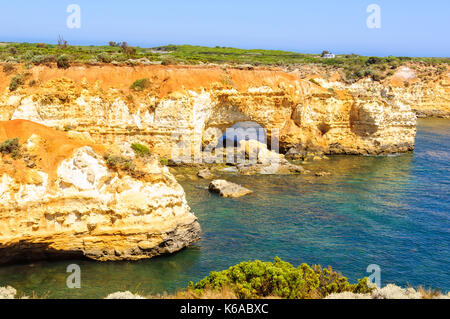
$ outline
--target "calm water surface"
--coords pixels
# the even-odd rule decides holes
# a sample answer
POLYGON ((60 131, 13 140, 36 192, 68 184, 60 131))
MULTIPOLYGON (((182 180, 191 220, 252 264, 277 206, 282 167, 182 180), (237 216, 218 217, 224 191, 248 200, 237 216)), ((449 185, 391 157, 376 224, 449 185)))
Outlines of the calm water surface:
POLYGON ((221 270, 242 261, 257 259, 271 261, 276 255, 296 266, 301 263, 329 265, 340 271, 352 281, 367 275, 366 269, 369 264, 378 264, 381 268, 381 284, 394 283, 399 285, 430 286, 441 289, 447 293, 450 289, 450 120, 419 120, 415 152, 396 156, 376 157, 336 156, 327 161, 304 165, 311 170, 324 170, 333 173, 328 177, 298 176, 238 176, 225 172, 223 177, 253 189, 254 194, 238 199, 223 199, 198 187, 208 184, 203 180, 181 182, 186 191, 189 204, 199 219, 203 230, 203 238, 197 244, 174 255, 136 262, 101 263, 89 261, 39 262, 31 264, 0 267, 0 287, 9 284, 25 294, 61 298, 74 298, 78 297, 97 298, 119 290, 128 290, 145 294, 171 292, 178 288, 186 287, 190 280, 197 281, 213 270, 221 270), (81 266, 82 278, 82 289, 66 289, 66 266, 74 262, 81 266))

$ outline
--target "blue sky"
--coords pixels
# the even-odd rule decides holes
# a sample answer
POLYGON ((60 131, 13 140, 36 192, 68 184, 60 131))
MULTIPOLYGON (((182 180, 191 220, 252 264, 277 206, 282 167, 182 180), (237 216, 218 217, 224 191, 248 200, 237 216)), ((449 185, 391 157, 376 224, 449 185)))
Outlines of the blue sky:
POLYGON ((426 1, 410 0, 321 0, 317 1, 287 0, 229 0, 225 1, 207 0, 131 0, 127 1, 81 0, 59 1, 49 0, 0 0, 0 41, 40 42, 55 43, 59 33, 71 44, 105 44, 109 41, 126 41, 132 45, 147 47, 168 44, 187 44, 213 46, 219 45, 246 48, 278 49, 309 53, 316 53, 327 49, 337 53, 355 53, 367 55, 428 56, 450 56, 450 0, 430 0, 426 1), (69 29, 66 25, 67 14, 66 9, 69 4, 78 4, 81 8, 81 29, 69 29), (366 11, 367 6, 373 3, 381 7, 381 29, 368 29, 365 21, 369 15, 366 11))

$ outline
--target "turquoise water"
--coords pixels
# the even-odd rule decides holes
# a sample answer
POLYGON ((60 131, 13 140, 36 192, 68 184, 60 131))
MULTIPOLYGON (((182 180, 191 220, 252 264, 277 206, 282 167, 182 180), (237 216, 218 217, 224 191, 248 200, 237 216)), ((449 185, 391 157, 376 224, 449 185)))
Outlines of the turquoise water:
POLYGON ((336 156, 329 160, 305 165, 309 170, 324 170, 333 174, 328 177, 302 176, 239 176, 224 174, 225 179, 237 182, 254 190, 254 194, 238 199, 223 199, 198 187, 208 183, 201 180, 181 182, 186 191, 189 204, 198 217, 203 228, 203 238, 197 244, 174 255, 136 262, 101 263, 88 261, 38 262, 28 265, 0 267, 0 286, 10 284, 23 293, 59 298, 86 297, 90 298, 101 297, 118 290, 129 290, 146 294, 171 292, 205 276, 211 271, 224 269, 241 261, 256 259, 271 261, 276 255, 295 265, 302 263, 329 265, 340 271, 352 281, 368 275, 365 270, 369 264, 378 264, 381 268, 382 286, 388 283, 439 288, 446 292, 450 290, 450 150, 450 120, 419 120, 415 152, 396 156, 380 157, 336 156), (66 289, 66 266, 76 262, 81 268, 81 289, 66 289))

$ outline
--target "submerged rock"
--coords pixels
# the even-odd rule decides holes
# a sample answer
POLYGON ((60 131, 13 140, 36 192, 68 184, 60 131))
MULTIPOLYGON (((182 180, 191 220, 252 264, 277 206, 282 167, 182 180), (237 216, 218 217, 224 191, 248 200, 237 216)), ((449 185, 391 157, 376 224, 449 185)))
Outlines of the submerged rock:
POLYGON ((0 122, 0 142, 11 136, 18 136, 23 158, 12 158, 9 154, 3 154, 0 166, 0 264, 49 258, 74 257, 86 257, 100 261, 121 260, 137 260, 177 251, 198 240, 201 232, 199 223, 187 204, 184 191, 167 168, 161 165, 157 157, 136 158, 132 159, 114 155, 102 155, 112 151, 100 145, 87 145, 83 142, 71 139, 66 134, 29 121, 19 120, 0 122), (25 165, 24 158, 36 157, 35 167, 30 168, 25 165))
POLYGON ((321 172, 317 172, 316 171, 315 176, 320 177, 328 176, 332 174, 331 173, 323 171, 319 171, 321 172))
POLYGON ((277 174, 280 175, 295 174, 299 174, 307 172, 302 166, 298 165, 292 164, 286 161, 286 162, 275 163, 269 164, 256 164, 238 165, 237 167, 240 175, 253 175, 257 174, 266 175, 273 175, 277 174))
POLYGON ((206 168, 201 170, 200 170, 197 175, 199 177, 203 179, 212 179, 216 176, 213 174, 212 174, 210 170, 206 168))
POLYGON ((223 197, 227 197, 236 198, 244 196, 248 194, 252 193, 252 191, 240 185, 224 180, 215 180, 210 183, 208 187, 211 192, 215 192, 220 194, 223 197))

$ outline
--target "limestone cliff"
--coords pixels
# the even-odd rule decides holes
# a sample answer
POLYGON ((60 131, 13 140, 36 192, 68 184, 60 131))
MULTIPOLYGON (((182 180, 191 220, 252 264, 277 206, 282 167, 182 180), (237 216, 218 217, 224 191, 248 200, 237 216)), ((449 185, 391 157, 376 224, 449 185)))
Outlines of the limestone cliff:
POLYGON ((56 131, 39 124, 21 120, 0 122, 0 141, 9 141, 0 147, 1 154, 0 175, 0 264, 21 260, 30 260, 51 257, 86 257, 97 260, 135 260, 177 251, 199 239, 200 227, 196 217, 192 214, 186 201, 184 191, 167 169, 161 165, 157 157, 135 158, 122 156, 120 151, 90 143, 83 135, 56 131))
POLYGON ((450 72, 448 68, 444 69, 442 68, 417 64, 411 64, 400 67, 390 76, 380 82, 365 78, 353 84, 346 84, 336 73, 329 75, 322 71, 314 70, 312 74, 307 74, 298 70, 291 73, 306 79, 313 79, 325 88, 330 88, 343 90, 347 90, 357 97, 376 97, 380 96, 394 103, 410 106, 418 117, 435 117, 450 118, 450 72))
POLYGON ((172 157, 176 150, 187 147, 190 154, 196 154, 207 144, 216 140, 227 128, 240 121, 255 121, 268 131, 268 143, 278 143, 282 152, 294 148, 320 150, 332 154, 376 154, 408 151, 414 148, 416 117, 409 104, 378 95, 360 96, 354 94, 347 88, 326 89, 296 76, 279 70, 259 68, 252 70, 227 67, 140 66, 134 67, 92 66, 79 66, 64 70, 40 66, 32 69, 30 76, 38 84, 33 87, 24 87, 10 93, 7 89, 0 99, 0 120, 25 119, 37 122, 51 127, 89 133, 94 141, 107 144, 136 141, 150 145, 153 151, 164 157, 172 157), (147 86, 141 91, 130 90, 130 86, 136 79, 147 78, 147 86))

